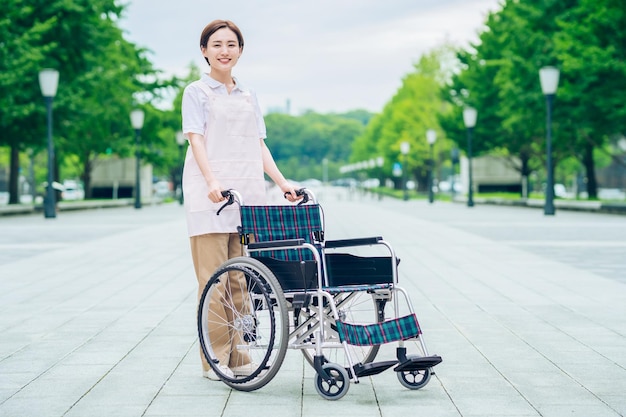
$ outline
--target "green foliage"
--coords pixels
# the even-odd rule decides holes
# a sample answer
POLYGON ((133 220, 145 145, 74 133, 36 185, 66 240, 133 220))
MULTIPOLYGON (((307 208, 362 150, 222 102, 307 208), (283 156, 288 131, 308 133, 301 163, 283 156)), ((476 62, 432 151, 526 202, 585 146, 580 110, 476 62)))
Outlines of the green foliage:
MULTIPOLYGON (((533 168, 540 166, 545 152, 545 102, 539 84, 538 71, 541 66, 554 63, 553 39, 556 28, 555 18, 569 9, 568 1, 536 1, 506 2, 502 10, 489 15, 486 22, 487 29, 481 33, 479 44, 468 50, 458 52, 463 70, 454 76, 446 93, 448 101, 459 106, 441 123, 457 132, 456 137, 460 137, 463 129, 462 107, 468 105, 478 109, 478 119, 474 133, 473 154, 478 155, 500 148, 506 148, 510 155, 517 157, 522 164, 517 167, 522 175, 529 175, 533 168)), ((557 161, 566 153, 564 136, 555 129, 553 155, 557 161)), ((461 140, 458 145, 465 150, 466 144, 461 140)))
POLYGON ((426 138, 426 130, 435 128, 438 137, 436 143, 437 155, 435 159, 447 160, 451 146, 439 125, 438 114, 446 109, 440 96, 441 82, 446 76, 441 64, 448 48, 442 48, 422 57, 415 66, 415 70, 404 78, 401 86, 392 99, 385 106, 382 112, 374 117, 368 125, 364 133, 353 142, 351 162, 366 161, 380 157, 384 157, 383 177, 391 177, 393 164, 398 162, 402 164, 411 177, 416 178, 422 190, 426 183, 425 179, 428 171, 428 162, 430 158, 430 150, 426 138), (409 143, 409 153, 405 156, 401 154, 401 142, 409 143))
POLYGON ((323 160, 327 159, 329 177, 336 177, 339 171, 339 167, 347 162, 350 156, 352 141, 365 130, 365 125, 372 115, 362 109, 344 114, 321 114, 309 112, 299 116, 294 116, 278 113, 272 113, 265 116, 268 137, 266 141, 278 166, 286 177, 296 180, 303 180, 309 178, 323 179, 323 160))
POLYGON ((558 20, 560 30, 556 37, 557 55, 561 62, 565 82, 559 96, 571 105, 571 117, 576 120, 576 127, 585 137, 587 132, 596 145, 604 143, 608 134, 625 131, 626 109, 624 105, 624 94, 626 88, 626 4, 623 0, 579 0, 577 6, 558 20), (583 103, 577 103, 582 97, 586 97, 583 103))
POLYGON ((522 161, 519 171, 525 176, 545 166, 546 111, 545 100, 541 91, 538 74, 540 68, 547 65, 558 66, 562 73, 554 107, 552 156, 557 165, 557 173, 579 168, 580 165, 568 163, 558 167, 561 162, 576 157, 586 169, 590 196, 596 194, 595 167, 599 160, 594 149, 603 148, 609 137, 623 132, 626 108, 623 104, 623 93, 626 89, 626 6, 623 0, 530 0, 504 2, 503 9, 488 16, 485 31, 480 34, 480 43, 458 54, 463 68, 443 91, 447 101, 459 107, 447 114, 442 114, 441 125, 456 138, 461 137, 462 125, 461 106, 470 105, 479 109, 474 154, 490 152, 494 149, 505 148, 522 161))
MULTIPOLYGON (((478 121, 474 132, 473 155, 495 154, 522 162, 516 167, 523 175, 545 178, 546 103, 540 88, 538 69, 547 64, 561 68, 561 78, 553 113, 553 153, 556 181, 561 182, 586 169, 590 196, 595 196, 595 169, 616 160, 616 148, 611 145, 625 134, 626 107, 623 99, 626 88, 626 5, 623 0, 511 0, 504 2, 501 10, 489 14, 477 44, 457 52, 447 45, 422 56, 378 115, 360 109, 342 114, 321 114, 310 112, 297 116, 275 113, 266 116, 267 143, 284 175, 295 180, 339 176, 342 165, 383 157, 385 165, 357 175, 390 178, 393 163, 401 162, 423 192, 431 154, 425 131, 436 129, 435 158, 438 178, 444 179, 449 171, 451 147, 467 148, 466 131, 462 121, 463 105, 478 108, 478 121), (408 142, 410 150, 405 158, 400 152, 400 143, 408 142)), ((143 160, 152 164, 155 175, 176 180, 182 164, 181 151, 175 140, 181 125, 181 103, 183 87, 200 76, 200 70, 191 64, 186 79, 164 79, 148 60, 147 51, 126 40, 117 23, 125 7, 116 0, 3 0, 0 7, 0 158, 11 161, 11 178, 16 178, 20 167, 28 167, 33 156, 38 183, 44 180, 46 157, 45 109, 36 74, 45 66, 60 70, 59 90, 54 100, 54 136, 60 179, 80 176, 88 189, 91 169, 99 158, 132 156, 135 151, 134 133, 130 125, 129 112, 137 106, 145 111, 140 150, 143 160), (174 97, 171 109, 162 107, 168 97, 174 97)))
MULTIPOLYGON (((57 164, 60 169, 59 178, 75 177, 77 170, 88 189, 91 168, 101 154, 114 153, 124 156, 132 154, 133 134, 129 120, 129 113, 134 106, 143 105, 149 113, 151 105, 171 83, 158 81, 157 75, 146 55, 146 51, 125 40, 117 22, 123 10, 116 0, 20 0, 2 2, 0 25, 2 40, 0 71, 0 104, 4 110, 0 118, 0 144, 23 150, 29 148, 39 152, 45 148, 45 109, 37 81, 38 73, 44 67, 56 68, 60 74, 58 91, 54 101, 54 138, 57 164)), ((158 138, 158 122, 152 130, 147 116, 146 138, 158 138)), ((17 176, 18 166, 11 166, 11 177, 17 176)), ((151 112, 155 119, 161 118, 158 112, 151 112)), ((150 139, 146 146, 154 146, 150 139)))
POLYGON ((56 43, 46 43, 45 36, 54 28, 55 18, 36 18, 37 9, 31 4, 18 0, 5 0, 0 3, 0 109, 0 145, 18 146, 19 143, 34 144, 40 145, 43 137, 45 123, 34 123, 39 118, 44 119, 43 102, 37 81, 38 71, 48 63, 47 57, 56 48, 56 43))

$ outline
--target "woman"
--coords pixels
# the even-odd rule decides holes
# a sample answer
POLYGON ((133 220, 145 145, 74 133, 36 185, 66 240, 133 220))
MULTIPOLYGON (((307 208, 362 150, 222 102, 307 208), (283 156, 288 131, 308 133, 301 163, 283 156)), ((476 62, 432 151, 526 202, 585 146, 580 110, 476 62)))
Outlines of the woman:
MULTIPOLYGON (((232 188, 240 192, 246 204, 265 204, 265 188, 264 171, 278 185, 289 201, 297 200, 294 187, 285 180, 265 143, 266 127, 255 94, 242 86, 231 74, 243 51, 244 43, 242 33, 235 24, 227 20, 216 20, 205 26, 200 39, 200 49, 211 70, 185 88, 182 101, 182 119, 183 131, 189 143, 183 173, 183 190, 193 263, 199 286, 198 297, 214 272, 227 259, 242 255, 242 248, 237 230, 240 223, 238 206, 230 206, 216 215, 224 200, 221 191, 232 188)), ((212 348, 219 360, 218 366, 222 375, 245 374, 251 366, 246 352, 237 352, 236 345, 242 342, 237 335, 228 335, 228 326, 215 326, 210 327, 212 348)), ((210 300, 210 323, 227 319, 233 315, 225 308, 223 300, 210 300)), ((201 351, 203 376, 216 381, 220 379, 212 370, 201 351)), ((228 289, 228 295, 242 304, 242 292, 228 289)), ((230 288, 241 288, 235 281, 243 278, 230 275, 230 288)))

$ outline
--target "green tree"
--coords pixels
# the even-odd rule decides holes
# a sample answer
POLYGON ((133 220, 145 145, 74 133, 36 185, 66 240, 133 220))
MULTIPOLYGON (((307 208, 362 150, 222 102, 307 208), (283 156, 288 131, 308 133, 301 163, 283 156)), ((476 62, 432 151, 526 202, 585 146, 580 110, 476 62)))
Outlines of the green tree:
MULTIPOLYGON (((62 123, 67 126, 59 140, 61 155, 77 155, 82 179, 88 197, 91 197, 91 171, 100 156, 110 152, 123 156, 127 156, 133 153, 134 134, 130 125, 129 115, 133 107, 141 106, 146 114, 144 127, 142 129, 142 144, 149 149, 158 143, 158 135, 160 112, 150 104, 154 90, 163 87, 157 81, 147 82, 146 79, 155 79, 151 63, 145 58, 144 51, 123 39, 120 29, 115 26, 113 21, 104 21, 98 35, 100 47, 86 52, 84 56, 85 62, 84 70, 66 87, 73 100, 65 103, 67 111, 63 115, 62 123)), ((144 149, 141 154, 150 155, 144 149)))
POLYGON ((37 151, 43 147, 45 118, 43 102, 37 81, 38 73, 55 47, 54 43, 45 42, 45 36, 53 29, 54 19, 35 19, 36 7, 21 0, 7 0, 0 3, 0 109, 0 146, 8 146, 10 150, 9 164, 10 168, 9 181, 10 204, 18 203, 18 193, 19 151, 29 147, 37 151))
POLYGON ((456 138, 461 136, 461 106, 470 105, 479 109, 479 120, 476 126, 476 153, 495 152, 504 155, 516 156, 522 163, 518 168, 524 177, 545 166, 545 100, 540 89, 538 70, 545 65, 553 65, 561 68, 561 79, 554 108, 553 123, 553 157, 556 165, 574 155, 586 169, 588 193, 592 199, 597 195, 597 183, 595 177, 598 151, 609 149, 606 142, 622 133, 625 113, 621 92, 626 88, 625 50, 626 4, 623 0, 530 0, 526 1, 507 1, 500 11, 490 14, 486 22, 487 29, 480 34, 480 43, 458 54, 463 69, 454 77, 445 94, 449 102, 459 105, 458 109, 443 115, 441 123, 456 138))
POLYGON ((4 110, 0 123, 0 145, 11 146, 11 190, 12 202, 17 202, 17 187, 13 188, 19 170, 18 153, 28 148, 42 149, 44 142, 45 115, 37 79, 37 72, 45 66, 58 69, 60 73, 58 94, 54 101, 55 124, 54 130, 56 164, 55 180, 59 178, 58 167, 64 156, 76 155, 82 166, 82 176, 88 188, 91 166, 99 154, 112 147, 123 152, 127 151, 132 134, 127 117, 133 105, 146 102, 154 93, 165 86, 155 81, 155 72, 145 56, 145 52, 124 39, 116 24, 124 8, 114 0, 78 0, 72 1, 10 0, 2 3, 3 18, 0 23, 3 40, 0 86, 2 93, 4 110))
POLYGON ((285 176, 295 180, 303 180, 309 178, 322 178, 324 159, 328 165, 329 176, 338 176, 339 167, 347 162, 350 156, 352 141, 363 132, 371 114, 361 110, 357 110, 346 114, 321 114, 310 112, 298 116, 276 113, 272 113, 265 116, 265 120, 267 128, 267 143, 275 159, 285 176))
POLYGON ((430 154, 426 136, 427 129, 435 129, 438 133, 438 149, 442 152, 449 147, 444 140, 437 116, 443 105, 440 93, 443 69, 442 64, 445 51, 437 50, 420 58, 413 72, 404 77, 401 87, 386 105, 381 113, 375 116, 367 126, 366 131, 354 141, 351 158, 352 162, 366 161, 380 157, 384 158, 383 172, 390 176, 394 163, 400 162, 411 177, 417 179, 420 189, 425 189, 430 154), (410 151, 405 158, 401 153, 401 142, 408 142, 410 151))
MULTIPOLYGON (((455 132, 455 137, 461 137, 462 121, 462 106, 469 105, 478 109, 478 120, 475 130, 474 152, 478 155, 482 153, 495 153, 509 158, 512 167, 518 170, 525 182, 532 171, 544 166, 545 144, 545 106, 539 82, 538 71, 542 66, 556 63, 553 38, 558 31, 557 18, 568 12, 575 0, 530 0, 525 2, 507 1, 501 11, 490 13, 486 21, 486 28, 480 35, 478 44, 458 54, 462 65, 462 71, 453 77, 451 85, 447 92, 447 100, 459 106, 442 120, 447 129, 455 132)), ((569 154, 568 143, 568 132, 564 124, 559 124, 560 129, 555 129, 553 154, 556 161, 563 159, 569 154)), ((463 143, 458 144, 464 149, 463 143)))
POLYGON ((595 171, 599 153, 610 152, 609 142, 612 137, 621 136, 625 133, 626 107, 624 103, 624 93, 626 89, 626 2, 622 0, 581 0, 569 13, 561 15, 558 23, 561 30, 556 36, 556 54, 561 63, 563 82, 558 93, 559 100, 567 103, 567 116, 570 120, 576 141, 572 145, 574 154, 584 165, 587 175, 587 190, 590 198, 597 197, 597 183, 595 171))

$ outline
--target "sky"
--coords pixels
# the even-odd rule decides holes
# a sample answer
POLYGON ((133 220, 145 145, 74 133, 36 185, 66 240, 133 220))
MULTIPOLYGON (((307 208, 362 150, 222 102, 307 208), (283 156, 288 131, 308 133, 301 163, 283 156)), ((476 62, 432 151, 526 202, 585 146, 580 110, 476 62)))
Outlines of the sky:
POLYGON ((199 39, 204 26, 214 19, 231 19, 242 31, 245 42, 243 54, 233 72, 241 84, 255 91, 263 111, 289 108, 290 113, 297 114, 310 110, 322 113, 339 113, 357 109, 380 112, 401 85, 402 78, 413 70, 413 66, 422 55, 446 43, 464 47, 477 40, 488 13, 500 9, 500 0, 203 0, 176 0, 170 1, 126 0, 127 6, 120 23, 127 39, 150 52, 148 56, 156 68, 168 75, 187 76, 191 62, 207 73, 209 69, 200 52, 199 39))

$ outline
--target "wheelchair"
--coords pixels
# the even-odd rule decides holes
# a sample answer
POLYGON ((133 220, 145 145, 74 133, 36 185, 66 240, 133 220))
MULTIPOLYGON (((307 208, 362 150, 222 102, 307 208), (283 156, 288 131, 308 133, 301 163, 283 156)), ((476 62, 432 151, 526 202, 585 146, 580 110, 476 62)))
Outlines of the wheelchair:
POLYGON ((223 192, 227 200, 220 210, 237 203, 242 221, 239 232, 245 255, 224 262, 209 280, 199 301, 197 322, 200 346, 208 362, 221 381, 236 390, 253 391, 268 384, 280 369, 288 349, 299 349, 316 372, 315 387, 319 395, 328 400, 338 400, 347 393, 351 382, 356 384, 362 378, 378 374, 391 368, 403 386, 414 391, 424 387, 434 373, 433 368, 443 360, 440 356, 428 354, 417 318, 406 291, 398 285, 398 260, 391 245, 380 237, 359 238, 328 241, 324 239, 323 211, 310 190, 302 189, 297 192, 304 197, 297 205, 246 206, 236 189, 223 192), (396 343, 395 358, 388 360, 376 360, 383 344, 396 343), (354 254, 357 248, 373 248, 382 250, 373 257, 354 254))

